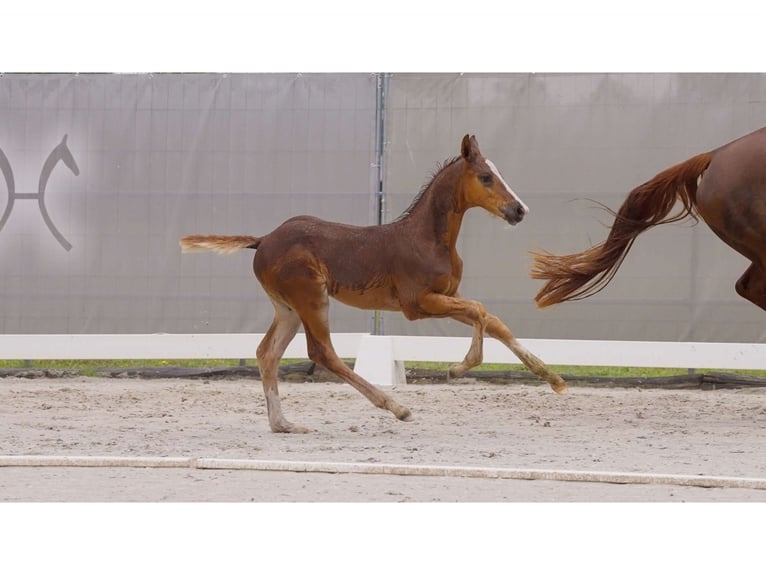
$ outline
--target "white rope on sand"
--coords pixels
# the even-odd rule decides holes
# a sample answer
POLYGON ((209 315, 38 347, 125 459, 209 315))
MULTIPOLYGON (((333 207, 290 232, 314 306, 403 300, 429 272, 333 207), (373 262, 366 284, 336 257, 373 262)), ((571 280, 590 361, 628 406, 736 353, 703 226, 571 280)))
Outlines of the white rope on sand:
POLYGON ((87 468, 103 467, 120 468, 183 468, 205 470, 238 470, 346 474, 361 474, 469 478, 566 481, 625 484, 668 485, 713 488, 741 488, 766 490, 766 479, 719 476, 564 470, 520 469, 489 467, 443 466, 435 465, 408 465, 373 463, 345 463, 337 462, 227 459, 180 457, 64 456, 0 456, 0 467, 64 467, 87 468))

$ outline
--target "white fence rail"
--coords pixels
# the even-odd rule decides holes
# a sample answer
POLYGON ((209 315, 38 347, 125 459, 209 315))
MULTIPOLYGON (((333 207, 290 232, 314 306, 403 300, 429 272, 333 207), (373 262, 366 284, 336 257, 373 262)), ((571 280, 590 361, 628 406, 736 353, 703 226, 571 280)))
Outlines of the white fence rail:
MULTIPOLYGON (((189 359, 252 358, 264 334, 57 334, 53 335, 0 335, 0 360, 91 359, 189 359)), ((576 365, 687 368, 714 368, 738 370, 766 369, 766 344, 743 343, 613 341, 541 339, 519 339, 525 346, 549 365, 576 365)), ((469 337, 375 336, 363 333, 338 333, 332 335, 333 344, 340 357, 355 359, 355 371, 375 384, 385 386, 405 383, 404 361, 460 362, 467 351, 471 342, 469 337)), ((488 363, 519 364, 519 360, 501 343, 487 337, 484 344, 484 361, 488 363)), ((305 337, 300 333, 287 348, 284 358, 308 358, 305 337)))
MULTIPOLYGON (((91 359, 227 359, 254 358, 257 347, 264 334, 178 334, 158 333, 154 334, 57 334, 23 335, 0 335, 0 360, 91 359)), ((332 334, 332 343, 341 357, 356 357, 360 341, 367 334, 359 333, 332 334)), ((300 333, 286 349, 285 358, 308 358, 305 337, 300 333)))

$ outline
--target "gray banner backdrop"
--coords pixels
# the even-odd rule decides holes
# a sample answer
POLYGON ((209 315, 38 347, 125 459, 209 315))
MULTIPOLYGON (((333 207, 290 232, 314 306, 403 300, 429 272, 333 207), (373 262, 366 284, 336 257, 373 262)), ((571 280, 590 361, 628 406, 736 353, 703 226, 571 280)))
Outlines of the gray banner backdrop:
MULTIPOLYGON (((387 112, 386 200, 389 220, 402 211, 436 162, 459 153, 459 138, 466 132, 476 133, 483 153, 495 163, 509 184, 531 209, 526 219, 513 229, 483 212, 468 212, 458 246, 465 263, 462 295, 482 301, 520 337, 630 340, 765 341, 766 313, 737 296, 732 287, 749 263, 718 240, 703 222, 694 227, 689 223, 655 228, 639 237, 613 283, 594 298, 537 311, 532 299, 542 283, 528 278, 529 249, 543 248, 558 253, 579 251, 604 239, 613 218, 584 199, 589 198, 617 209, 629 191, 665 168, 766 125, 766 76, 721 74, 486 74, 444 75, 412 74, 391 77, 387 112)), ((411 324, 390 312, 384 317, 387 334, 468 334, 463 325, 432 321, 411 324)))
MULTIPOLYGON (((374 223, 372 206, 376 87, 374 75, 161 75, 5 75, 0 78, 0 146, 13 170, 17 193, 36 192, 43 162, 64 136, 81 173, 76 176, 60 162, 51 172, 44 198, 50 218, 72 247, 65 251, 44 223, 37 200, 17 200, 0 235, 0 330, 4 333, 41 333, 262 332, 269 327, 273 308, 252 274, 252 250, 225 256, 210 254, 181 255, 178 239, 190 233, 265 234, 286 218, 301 212, 358 224, 374 223)), ((365 313, 337 306, 332 311, 340 329, 367 331, 371 322, 365 313)), ((0 179, 0 210, 5 205, 5 187, 0 179)))
MULTIPOLYGON (((252 274, 250 250, 227 256, 179 253, 178 238, 189 233, 265 234, 290 216, 305 213, 361 226, 377 222, 378 157, 376 153, 380 74, 3 74, 0 85, 0 333, 265 332, 273 310, 252 274)), ((544 248, 556 252, 576 252, 604 239, 611 217, 585 198, 616 208, 630 190, 666 167, 766 125, 766 75, 732 74, 386 74, 383 168, 384 222, 398 217, 440 162, 458 154, 461 135, 471 133, 532 211, 515 229, 481 211, 468 213, 458 247, 466 265, 462 294, 482 301, 520 337, 764 342, 764 312, 735 295, 733 285, 748 263, 718 240, 705 225, 680 224, 653 229, 639 238, 612 284, 594 298, 539 311, 531 300, 541 284, 528 277, 529 249, 544 248)), ((410 322, 395 313, 382 313, 385 334, 470 335, 466 327, 444 320, 410 322)), ((372 314, 334 303, 330 316, 334 331, 370 331, 372 314)))

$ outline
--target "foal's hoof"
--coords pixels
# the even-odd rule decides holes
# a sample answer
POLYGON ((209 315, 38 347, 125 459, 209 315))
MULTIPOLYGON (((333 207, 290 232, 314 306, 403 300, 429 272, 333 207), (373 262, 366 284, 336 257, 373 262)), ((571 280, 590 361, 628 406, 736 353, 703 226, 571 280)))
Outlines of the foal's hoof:
POLYGON ((465 365, 461 364, 455 364, 448 368, 447 377, 448 383, 452 379, 460 378, 463 374, 469 370, 465 365))
POLYGON ((402 406, 398 406, 392 411, 396 418, 402 421, 408 422, 414 419, 413 418, 411 412, 408 408, 402 406))
POLYGON ((272 432, 277 433, 303 434, 307 434, 311 432, 309 428, 298 425, 291 423, 284 423, 271 426, 272 432))
POLYGON ((557 379, 559 380, 549 381, 551 388, 558 394, 566 394, 568 390, 568 387, 564 380, 560 378, 557 379))

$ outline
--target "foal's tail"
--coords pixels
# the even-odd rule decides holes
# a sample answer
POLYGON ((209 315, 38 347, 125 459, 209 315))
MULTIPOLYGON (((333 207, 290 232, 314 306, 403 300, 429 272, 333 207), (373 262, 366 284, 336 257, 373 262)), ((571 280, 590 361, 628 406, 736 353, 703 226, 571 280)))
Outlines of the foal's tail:
POLYGON ((636 238, 640 233, 653 226, 679 221, 688 216, 698 219, 695 206, 698 178, 708 166, 713 153, 703 153, 665 170, 631 191, 615 216, 615 220, 606 241, 579 253, 567 255, 555 255, 548 252, 532 252, 534 260, 530 273, 531 277, 548 281, 534 297, 538 307, 544 307, 565 301, 584 299, 602 290, 613 278, 636 238), (682 209, 674 215, 669 215, 677 199, 682 202, 682 209))
POLYGON ((212 251, 224 254, 229 254, 243 248, 257 249, 261 241, 262 237, 250 236, 234 236, 212 235, 190 235, 181 238, 179 242, 183 253, 190 252, 212 251))

